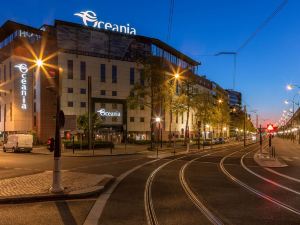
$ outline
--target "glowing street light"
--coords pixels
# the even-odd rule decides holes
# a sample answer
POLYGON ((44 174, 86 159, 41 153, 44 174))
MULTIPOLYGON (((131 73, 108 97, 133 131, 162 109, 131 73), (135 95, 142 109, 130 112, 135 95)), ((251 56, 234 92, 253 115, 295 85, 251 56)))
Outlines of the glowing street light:
POLYGON ((155 120, 155 122, 160 123, 161 122, 161 118, 160 117, 156 117, 155 120))
POLYGON ((300 88, 300 86, 296 84, 288 84, 286 87, 287 90, 293 90, 295 87, 300 88))
POLYGON ((174 74, 175 79, 178 79, 180 75, 177 73, 174 74))
POLYGON ((220 104, 224 101, 221 99, 219 99, 218 102, 220 104))
POLYGON ((37 59, 35 63, 37 67, 42 67, 44 63, 43 62, 41 59, 37 59))

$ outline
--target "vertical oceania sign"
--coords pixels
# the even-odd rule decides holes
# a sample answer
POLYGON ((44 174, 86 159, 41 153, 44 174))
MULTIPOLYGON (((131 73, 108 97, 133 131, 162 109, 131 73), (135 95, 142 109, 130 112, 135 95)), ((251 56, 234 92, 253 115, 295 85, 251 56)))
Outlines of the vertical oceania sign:
POLYGON ((115 23, 106 22, 99 20, 98 19, 96 13, 92 11, 83 11, 79 13, 75 13, 74 15, 81 17, 84 25, 87 26, 93 26, 91 27, 102 29, 109 30, 117 32, 124 33, 132 35, 136 35, 136 29, 130 26, 130 24, 123 25, 113 24, 115 23))
POLYGON ((21 63, 23 64, 18 64, 13 67, 18 68, 21 74, 20 84, 20 88, 21 104, 21 109, 26 110, 27 108, 27 82, 28 68, 27 64, 21 63))

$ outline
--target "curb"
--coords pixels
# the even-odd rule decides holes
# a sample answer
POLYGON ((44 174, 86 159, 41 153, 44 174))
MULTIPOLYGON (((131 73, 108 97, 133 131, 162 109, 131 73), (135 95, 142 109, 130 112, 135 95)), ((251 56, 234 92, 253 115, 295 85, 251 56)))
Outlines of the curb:
POLYGON ((65 200, 76 199, 80 199, 89 197, 101 194, 103 192, 109 188, 114 182, 115 181, 115 177, 111 176, 106 178, 105 177, 104 181, 100 181, 101 185, 92 187, 77 191, 75 191, 68 193, 49 194, 33 195, 21 195, 13 197, 8 197, 0 198, 0 204, 9 204, 28 203, 41 202, 48 201, 65 200))
POLYGON ((260 152, 256 152, 253 157, 254 161, 260 166, 262 167, 275 168, 287 167, 288 165, 286 163, 282 162, 283 160, 277 157, 272 159, 273 158, 260 158, 259 153, 260 152))

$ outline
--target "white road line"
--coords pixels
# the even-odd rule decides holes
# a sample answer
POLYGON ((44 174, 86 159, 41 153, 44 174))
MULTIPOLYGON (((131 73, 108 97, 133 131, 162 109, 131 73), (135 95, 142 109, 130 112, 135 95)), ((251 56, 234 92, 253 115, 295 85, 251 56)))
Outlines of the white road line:
POLYGON ((300 183, 300 179, 295 178, 279 172, 274 170, 273 169, 264 167, 264 169, 279 176, 283 177, 290 180, 300 183))
POLYGON ((222 172, 232 181, 236 183, 247 190, 266 200, 279 206, 280 207, 285 209, 298 215, 300 215, 300 211, 276 199, 253 188, 243 182, 232 175, 225 169, 224 165, 224 161, 229 157, 241 151, 242 150, 240 150, 227 155, 228 156, 223 157, 219 165, 222 172))
POLYGON ((259 174, 250 169, 245 165, 244 161, 244 157, 250 153, 251 151, 247 153, 246 153, 241 157, 240 162, 240 163, 244 169, 253 175, 267 182, 283 189, 298 195, 300 195, 300 192, 297 191, 288 187, 278 183, 259 174))

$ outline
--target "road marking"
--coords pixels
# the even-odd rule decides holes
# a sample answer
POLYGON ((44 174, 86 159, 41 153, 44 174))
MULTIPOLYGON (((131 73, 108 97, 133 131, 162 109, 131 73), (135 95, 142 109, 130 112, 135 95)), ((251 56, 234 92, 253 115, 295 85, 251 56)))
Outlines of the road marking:
MULTIPOLYGON (((247 167, 244 163, 244 157, 250 153, 251 152, 253 152, 251 151, 247 153, 246 153, 241 157, 240 162, 240 163, 244 169, 253 175, 269 183, 286 190, 295 194, 300 195, 300 192, 297 191, 288 187, 278 183, 259 174, 258 174, 252 170, 247 167)), ((252 150, 254 151, 255 150, 257 149, 252 150)))
POLYGON ((290 180, 300 183, 300 179, 295 178, 279 172, 274 170, 270 168, 265 168, 264 166, 264 169, 279 176, 283 177, 290 180))
POLYGON ((227 155, 228 156, 223 157, 219 165, 222 172, 232 181, 236 183, 242 187, 255 194, 260 197, 285 209, 298 215, 300 215, 300 211, 276 199, 253 188, 243 182, 232 175, 225 169, 224 165, 224 161, 229 157, 241 151, 240 149, 239 151, 237 151, 227 155))
POLYGON ((155 162, 161 159, 157 159, 142 164, 135 167, 127 171, 120 175, 109 189, 101 194, 99 198, 96 201, 94 205, 88 215, 83 225, 97 225, 101 215, 108 200, 110 196, 118 185, 119 185, 119 183, 129 175, 140 168, 144 166, 155 162))
MULTIPOLYGON (((103 212, 105 206, 107 202, 111 195, 119 184, 123 180, 129 175, 142 167, 160 160, 164 158, 160 158, 158 159, 152 160, 150 161, 137 166, 125 172, 119 176, 109 189, 101 194, 96 201, 94 205, 90 211, 83 225, 98 225, 98 222, 103 212)), ((230 143, 228 146, 221 146, 224 147, 230 147, 231 145, 230 143)), ((232 143, 232 146, 237 145, 232 143)), ((220 147, 216 147, 217 149, 220 147)))

